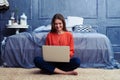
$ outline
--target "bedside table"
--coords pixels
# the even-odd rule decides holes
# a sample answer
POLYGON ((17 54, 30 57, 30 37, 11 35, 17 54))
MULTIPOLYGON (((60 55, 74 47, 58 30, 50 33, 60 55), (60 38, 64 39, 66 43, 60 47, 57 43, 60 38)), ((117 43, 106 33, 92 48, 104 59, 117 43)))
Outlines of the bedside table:
POLYGON ((14 33, 19 34, 19 30, 22 29, 26 29, 30 26, 28 25, 7 25, 7 28, 15 28, 16 30, 16 32, 14 33))

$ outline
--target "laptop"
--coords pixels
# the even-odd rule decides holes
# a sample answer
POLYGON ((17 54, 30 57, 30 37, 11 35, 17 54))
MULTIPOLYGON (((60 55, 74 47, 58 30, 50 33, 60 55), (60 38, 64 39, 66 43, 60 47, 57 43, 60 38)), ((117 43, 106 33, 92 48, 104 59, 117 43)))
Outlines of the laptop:
POLYGON ((69 53, 70 55, 70 51, 69 46, 53 46, 43 45, 42 48, 43 57, 44 61, 53 62, 69 62, 70 58, 69 53))

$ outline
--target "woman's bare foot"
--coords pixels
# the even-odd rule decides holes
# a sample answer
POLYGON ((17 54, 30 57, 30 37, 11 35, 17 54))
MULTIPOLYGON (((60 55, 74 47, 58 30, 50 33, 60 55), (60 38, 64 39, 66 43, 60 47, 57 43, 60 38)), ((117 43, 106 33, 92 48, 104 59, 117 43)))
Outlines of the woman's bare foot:
POLYGON ((64 73, 66 74, 64 75, 78 75, 78 72, 74 71, 69 71, 64 73))
POLYGON ((71 71, 64 71, 57 68, 55 68, 54 73, 67 75, 78 75, 77 71, 73 71, 75 70, 71 71))

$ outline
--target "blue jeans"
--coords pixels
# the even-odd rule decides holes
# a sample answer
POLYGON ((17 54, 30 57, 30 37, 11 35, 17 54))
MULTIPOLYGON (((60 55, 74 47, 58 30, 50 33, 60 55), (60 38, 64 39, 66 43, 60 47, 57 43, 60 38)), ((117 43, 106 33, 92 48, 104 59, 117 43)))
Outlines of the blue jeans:
POLYGON ((70 59, 70 62, 66 63, 67 62, 48 62, 44 61, 42 57, 36 57, 35 56, 34 61, 35 66, 50 73, 54 73, 54 69, 57 68, 58 68, 64 71, 71 71, 79 67, 80 65, 80 59, 79 58, 75 58, 75 57, 70 59))

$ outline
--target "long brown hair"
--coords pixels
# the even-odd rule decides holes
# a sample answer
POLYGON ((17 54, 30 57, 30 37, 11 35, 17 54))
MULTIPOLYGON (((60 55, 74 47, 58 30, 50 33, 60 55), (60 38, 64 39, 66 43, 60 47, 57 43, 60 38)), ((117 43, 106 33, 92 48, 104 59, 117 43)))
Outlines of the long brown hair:
POLYGON ((49 32, 57 32, 55 28, 55 20, 58 19, 62 21, 63 25, 63 31, 67 31, 66 26, 65 20, 62 14, 57 13, 57 14, 54 15, 51 22, 51 31, 49 32))

